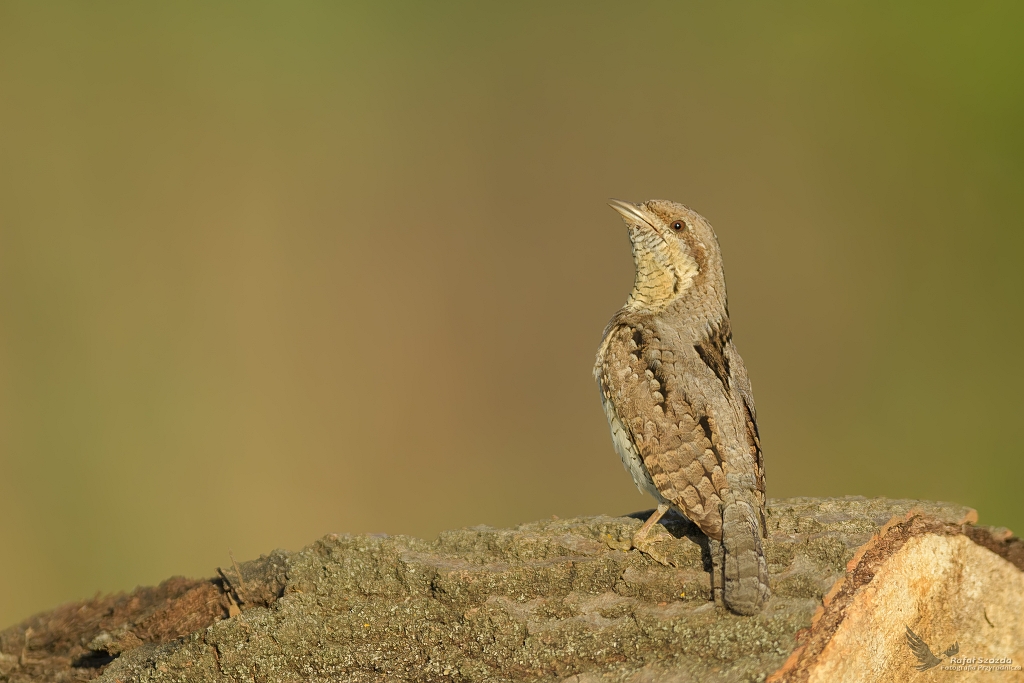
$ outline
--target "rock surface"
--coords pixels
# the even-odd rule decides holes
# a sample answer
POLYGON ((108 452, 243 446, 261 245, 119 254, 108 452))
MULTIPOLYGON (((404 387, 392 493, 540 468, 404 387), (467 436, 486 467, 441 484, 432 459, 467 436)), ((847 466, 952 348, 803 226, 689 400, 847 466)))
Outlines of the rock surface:
POLYGON ((951 504, 854 498, 770 500, 767 550, 774 595, 762 615, 737 617, 711 604, 706 539, 684 518, 667 517, 660 536, 670 567, 627 548, 644 514, 535 522, 512 529, 474 528, 445 532, 433 541, 397 536, 328 536, 296 553, 280 552, 221 570, 219 578, 203 581, 172 579, 157 587, 65 606, 0 632, 0 681, 218 681, 241 680, 268 681, 744 681, 899 680, 950 673, 939 666, 919 675, 904 632, 908 625, 939 654, 957 639, 961 656, 1010 657, 1016 667, 1024 655, 1024 545, 1005 531, 972 526, 974 511, 951 504))

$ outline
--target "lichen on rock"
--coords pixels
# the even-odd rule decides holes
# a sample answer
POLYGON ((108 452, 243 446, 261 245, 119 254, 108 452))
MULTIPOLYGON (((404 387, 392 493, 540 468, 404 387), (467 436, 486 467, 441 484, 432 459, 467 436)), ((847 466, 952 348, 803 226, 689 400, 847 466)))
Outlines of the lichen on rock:
MULTIPOLYGON (((824 597, 847 573, 847 563, 888 521, 914 510, 943 525, 957 525, 969 516, 968 509, 953 505, 854 497, 838 499, 801 498, 770 501, 766 550, 775 594, 762 614, 752 617, 735 616, 711 603, 706 539, 689 521, 677 516, 667 516, 659 539, 670 566, 663 565, 627 546, 645 513, 624 517, 594 517, 536 522, 509 529, 478 527, 444 532, 433 542, 402 536, 330 535, 295 553, 280 552, 222 570, 220 578, 203 584, 221 612, 202 627, 161 638, 149 637, 130 619, 95 632, 83 627, 72 650, 104 660, 100 681, 394 681, 630 681, 639 680, 762 681, 781 668, 804 641, 824 597)), ((28 622, 0 634, 0 652, 14 654, 24 628, 45 629, 42 620, 34 627, 28 622)), ((30 666, 13 666, 0 680, 38 680, 30 666)), ((70 654, 66 680, 81 680, 101 670, 76 668, 70 654)))

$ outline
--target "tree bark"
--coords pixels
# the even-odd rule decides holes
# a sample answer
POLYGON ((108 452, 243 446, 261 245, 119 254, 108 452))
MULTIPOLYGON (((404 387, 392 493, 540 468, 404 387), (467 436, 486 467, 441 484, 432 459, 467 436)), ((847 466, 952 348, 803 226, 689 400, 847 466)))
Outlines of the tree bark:
POLYGON ((954 504, 852 497, 836 499, 795 498, 770 500, 766 551, 774 594, 763 613, 752 617, 735 616, 710 602, 708 540, 687 520, 669 514, 657 532, 668 567, 628 547, 645 514, 540 521, 509 529, 480 527, 444 532, 433 542, 401 536, 330 535, 295 553, 283 551, 219 570, 219 577, 207 580, 170 579, 157 587, 66 605, 0 632, 0 681, 274 681, 710 681, 847 681, 948 680, 950 666, 1001 667, 1017 680, 1024 655, 1024 544, 1004 530, 975 526, 975 511, 954 504), (908 627, 940 662, 919 674, 922 661, 909 645, 908 627))

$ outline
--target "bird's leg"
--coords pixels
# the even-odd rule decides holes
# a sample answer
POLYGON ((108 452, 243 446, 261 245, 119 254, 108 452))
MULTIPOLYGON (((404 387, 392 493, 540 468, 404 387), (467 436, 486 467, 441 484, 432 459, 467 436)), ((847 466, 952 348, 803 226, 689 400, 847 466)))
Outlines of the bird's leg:
POLYGON ((664 565, 668 565, 671 563, 666 556, 656 548, 659 541, 648 538, 651 530, 669 509, 669 505, 665 504, 659 504, 657 508, 636 533, 632 536, 632 546, 641 552, 647 554, 655 560, 664 565))
POLYGON ((634 535, 633 540, 634 544, 638 542, 643 542, 655 524, 666 514, 669 509, 669 505, 665 504, 659 504, 657 508, 634 535))

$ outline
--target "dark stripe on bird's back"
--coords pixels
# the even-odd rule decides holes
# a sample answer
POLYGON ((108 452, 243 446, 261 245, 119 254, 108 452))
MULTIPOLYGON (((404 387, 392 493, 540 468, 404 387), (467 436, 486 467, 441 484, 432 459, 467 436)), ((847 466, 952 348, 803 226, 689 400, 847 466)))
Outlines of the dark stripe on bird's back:
POLYGON ((729 386, 730 370, 729 362, 724 353, 726 344, 731 340, 731 327, 728 318, 724 318, 718 324, 711 327, 706 338, 694 345, 694 348, 703 362, 709 367, 727 390, 729 386))

